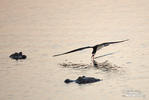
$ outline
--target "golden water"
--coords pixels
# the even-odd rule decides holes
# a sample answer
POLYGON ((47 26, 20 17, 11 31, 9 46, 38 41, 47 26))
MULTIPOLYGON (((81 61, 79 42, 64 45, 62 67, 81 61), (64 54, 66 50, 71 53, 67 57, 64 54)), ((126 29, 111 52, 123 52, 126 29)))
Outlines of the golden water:
POLYGON ((148 61, 149 57, 149 46, 148 48, 149 40, 149 24, 148 20, 149 16, 149 0, 74 0, 21 0, 2 0, 0 4, 0 100, 82 100, 145 100, 149 100, 149 65, 148 61), (100 57, 95 60, 100 63, 107 60, 113 64, 120 66, 119 72, 105 72, 92 67, 85 69, 81 69, 65 68, 59 65, 62 63, 67 63, 71 62, 75 64, 91 64, 91 49, 86 49, 86 50, 66 55, 52 58, 52 55, 85 46, 98 44, 99 43, 111 41, 123 40, 126 39, 131 39, 127 42, 116 44, 102 49, 95 55, 100 57), (74 79, 83 75, 103 79, 103 81, 91 84, 83 85, 79 85, 74 83, 70 84, 65 84, 64 81, 67 78, 74 79), (18 52, 21 51, 28 56, 26 60, 16 61, 9 58, 9 55, 15 52, 18 52), (108 56, 101 56, 106 54, 108 56))

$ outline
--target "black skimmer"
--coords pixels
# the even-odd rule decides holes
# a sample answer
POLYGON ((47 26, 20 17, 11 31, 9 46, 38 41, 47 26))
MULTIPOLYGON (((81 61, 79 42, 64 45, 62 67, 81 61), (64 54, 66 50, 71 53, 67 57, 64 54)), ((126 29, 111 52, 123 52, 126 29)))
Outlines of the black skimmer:
POLYGON ((98 50, 99 50, 104 47, 109 46, 111 44, 119 43, 123 42, 128 41, 128 39, 126 40, 119 41, 113 42, 107 42, 99 44, 93 46, 89 46, 83 47, 69 51, 64 53, 53 55, 53 57, 54 57, 67 54, 71 53, 82 50, 86 49, 91 48, 93 49, 91 59, 92 57, 94 61, 94 56, 98 50))

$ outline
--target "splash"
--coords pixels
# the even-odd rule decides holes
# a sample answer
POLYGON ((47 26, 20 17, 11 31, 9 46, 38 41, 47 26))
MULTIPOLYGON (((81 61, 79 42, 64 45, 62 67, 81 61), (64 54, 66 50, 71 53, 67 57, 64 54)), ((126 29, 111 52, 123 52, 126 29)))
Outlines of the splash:
POLYGON ((94 60, 93 61, 91 64, 75 63, 70 62, 62 63, 58 64, 64 68, 80 69, 84 69, 95 68, 98 70, 100 70, 104 72, 119 71, 120 67, 116 65, 111 63, 107 60, 103 62, 100 62, 100 63, 94 60))
POLYGON ((105 72, 117 71, 121 68, 120 67, 114 64, 113 64, 107 60, 103 62, 99 63, 98 62, 94 60, 93 62, 93 66, 96 67, 96 68, 101 70, 105 72))
POLYGON ((62 63, 58 65, 65 67, 63 68, 67 68, 80 69, 85 69, 89 68, 89 66, 88 68, 89 64, 85 64, 79 63, 81 64, 77 63, 77 64, 70 62, 66 63, 62 63))

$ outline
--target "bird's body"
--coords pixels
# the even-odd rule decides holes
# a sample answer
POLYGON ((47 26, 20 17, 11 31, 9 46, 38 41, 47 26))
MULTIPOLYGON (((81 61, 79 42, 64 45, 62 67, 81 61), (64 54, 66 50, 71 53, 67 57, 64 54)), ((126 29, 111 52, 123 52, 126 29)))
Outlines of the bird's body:
POLYGON ((95 45, 96 46, 89 46, 83 47, 76 49, 63 53, 55 55, 53 55, 53 57, 67 54, 78 51, 86 49, 91 48, 93 49, 92 53, 92 57, 94 60, 94 56, 98 50, 102 49, 102 48, 110 45, 111 44, 119 43, 123 42, 128 41, 128 39, 126 40, 113 42, 107 42, 95 45))

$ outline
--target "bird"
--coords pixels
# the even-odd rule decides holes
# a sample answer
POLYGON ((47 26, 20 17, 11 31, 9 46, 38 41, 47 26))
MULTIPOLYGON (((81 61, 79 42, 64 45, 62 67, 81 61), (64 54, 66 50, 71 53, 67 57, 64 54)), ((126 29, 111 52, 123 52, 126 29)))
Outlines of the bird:
POLYGON ((92 48, 93 49, 92 52, 92 56, 91 57, 94 61, 94 57, 96 53, 96 52, 104 47, 106 47, 110 45, 110 44, 114 44, 124 42, 130 40, 128 39, 125 40, 112 42, 106 42, 99 44, 97 44, 93 46, 87 46, 75 49, 67 52, 54 55, 52 56, 54 57, 63 55, 71 53, 78 51, 80 51, 86 49, 92 48))

